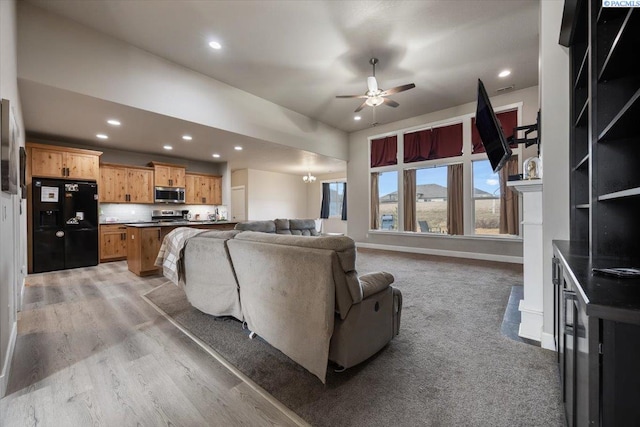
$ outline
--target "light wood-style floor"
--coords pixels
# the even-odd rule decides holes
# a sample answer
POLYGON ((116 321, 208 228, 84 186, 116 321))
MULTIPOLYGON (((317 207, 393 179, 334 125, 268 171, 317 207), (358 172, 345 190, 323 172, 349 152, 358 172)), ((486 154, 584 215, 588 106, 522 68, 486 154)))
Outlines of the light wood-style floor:
POLYGON ((140 294, 149 291, 165 281, 162 277, 141 278, 129 272, 124 261, 92 267, 28 276, 23 309, 19 316, 18 333, 7 393, 0 401, 0 426, 152 426, 169 425, 176 426, 297 425, 295 421, 247 383, 227 369, 143 300, 140 294))

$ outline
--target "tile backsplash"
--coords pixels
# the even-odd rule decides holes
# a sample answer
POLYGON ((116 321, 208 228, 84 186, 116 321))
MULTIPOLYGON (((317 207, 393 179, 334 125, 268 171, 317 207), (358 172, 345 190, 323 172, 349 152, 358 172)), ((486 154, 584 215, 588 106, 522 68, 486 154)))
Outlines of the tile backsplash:
POLYGON ((152 210, 163 210, 167 209, 174 210, 188 210, 192 216, 192 220, 196 218, 196 214, 200 214, 200 219, 205 220, 209 214, 214 214, 217 207, 220 218, 228 219, 227 211, 227 207, 223 205, 197 205, 175 204, 131 204, 109 203, 101 203, 99 207, 99 219, 101 223, 108 222, 116 222, 129 221, 133 222, 140 221, 151 221, 152 210))

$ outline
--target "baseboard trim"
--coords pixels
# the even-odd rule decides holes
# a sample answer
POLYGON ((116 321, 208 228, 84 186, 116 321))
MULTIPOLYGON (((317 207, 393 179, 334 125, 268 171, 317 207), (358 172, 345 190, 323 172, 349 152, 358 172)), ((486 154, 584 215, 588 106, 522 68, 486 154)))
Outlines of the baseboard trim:
POLYGON ((436 249, 413 247, 389 245, 360 242, 356 242, 356 247, 361 248, 383 250, 431 255, 444 256, 459 258, 473 259, 491 261, 520 264, 524 263, 522 257, 502 255, 493 254, 477 253, 458 251, 453 251, 436 249))
POLYGON ((4 397, 7 389, 10 372, 11 362, 13 357, 17 335, 17 322, 14 322, 12 328, 8 344, 8 348, 7 351, 0 376, 0 398, 4 397))
POLYGON ((224 366, 246 384, 263 397, 290 419, 296 425, 303 427, 310 426, 307 422, 261 387, 224 358, 216 351, 185 328, 178 322, 172 318, 159 307, 150 300, 146 295, 152 292, 156 289, 165 284, 166 282, 148 291, 143 292, 140 296, 146 302, 178 329, 192 340, 211 356, 224 366))
POLYGON ((554 338, 553 334, 548 334, 550 333, 543 332, 542 335, 542 339, 541 344, 542 348, 548 349, 549 350, 556 351, 555 339, 554 338))

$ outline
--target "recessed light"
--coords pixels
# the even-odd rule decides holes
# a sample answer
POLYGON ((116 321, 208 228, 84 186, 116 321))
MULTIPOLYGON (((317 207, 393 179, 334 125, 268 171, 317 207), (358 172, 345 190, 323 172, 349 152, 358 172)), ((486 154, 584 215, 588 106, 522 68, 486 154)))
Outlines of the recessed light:
POLYGON ((356 116, 355 115, 354 120, 357 121, 361 120, 361 116, 356 116))
POLYGON ((220 158, 220 154, 215 153, 211 155, 213 156, 212 157, 216 158, 220 158))
POLYGON ((121 124, 121 122, 117 120, 113 119, 109 119, 108 121, 107 119, 107 123, 114 126, 120 126, 121 124))
POLYGON ((238 151, 240 151, 244 148, 240 146, 239 146, 235 146, 234 149, 238 151))
POLYGON ((189 135, 183 135, 182 138, 184 140, 191 141, 193 138, 189 135))
POLYGON ((165 145, 162 147, 166 150, 172 150, 173 148, 173 147, 169 145, 165 145))
POLYGON ((217 49, 221 49, 221 44, 219 42, 215 41, 211 41, 210 43, 209 41, 209 46, 214 49, 219 50, 217 49))
POLYGON ((108 139, 108 136, 104 134, 96 134, 96 137, 100 139, 108 139))
POLYGON ((511 71, 509 70, 504 70, 500 72, 498 76, 502 78, 509 76, 511 73, 511 71))

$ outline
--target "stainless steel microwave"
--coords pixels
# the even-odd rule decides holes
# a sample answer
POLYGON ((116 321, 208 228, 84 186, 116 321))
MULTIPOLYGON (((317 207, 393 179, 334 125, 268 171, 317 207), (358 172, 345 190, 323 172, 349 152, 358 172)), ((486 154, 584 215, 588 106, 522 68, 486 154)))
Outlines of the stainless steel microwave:
POLYGON ((185 203, 185 188, 161 187, 155 187, 155 203, 185 203))

